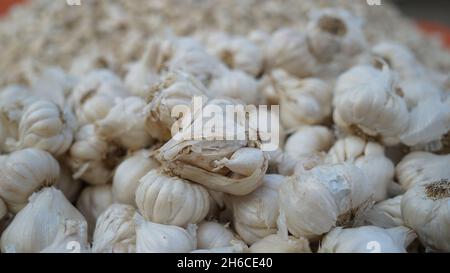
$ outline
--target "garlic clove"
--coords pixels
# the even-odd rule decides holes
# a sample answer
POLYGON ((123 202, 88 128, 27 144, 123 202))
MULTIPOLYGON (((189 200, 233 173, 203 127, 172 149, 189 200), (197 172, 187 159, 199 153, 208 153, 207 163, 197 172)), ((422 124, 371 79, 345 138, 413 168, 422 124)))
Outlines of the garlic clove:
POLYGON ((245 253, 249 252, 248 246, 244 243, 242 241, 236 240, 232 240, 230 246, 219 247, 215 248, 205 249, 200 249, 202 248, 189 252, 192 253, 245 253))
POLYGON ((258 88, 257 81, 251 76, 241 71, 237 70, 233 70, 222 74, 221 76, 216 78, 212 80, 209 86, 210 95, 216 98, 225 97, 229 98, 242 100, 244 103, 249 104, 259 105, 260 97, 258 92, 258 88))
POLYGON ((197 230, 197 247, 200 249, 210 249, 226 247, 231 246, 231 242, 236 239, 235 238, 234 234, 229 230, 228 225, 224 225, 216 222, 210 222, 206 221, 199 224, 197 230))
POLYGON ((226 158, 215 162, 217 170, 218 169, 225 167, 229 169, 233 172, 242 175, 246 176, 250 176, 259 166, 263 165, 265 158, 263 153, 260 149, 252 148, 241 148, 234 152, 230 159, 226 158))
POLYGON ((369 225, 372 225, 384 228, 391 228, 399 226, 404 226, 404 222, 402 216, 401 210, 401 206, 402 194, 393 198, 385 200, 374 205, 373 208, 369 209, 364 217, 364 221, 369 225))
POLYGON ((305 126, 299 128, 296 132, 289 136, 284 147, 285 153, 287 155, 294 159, 299 159, 322 152, 327 151, 331 146, 333 142, 333 135, 329 129, 325 127, 321 126, 305 126))
POLYGON ((308 240, 302 237, 298 238, 298 239, 292 236, 290 236, 286 239, 282 236, 278 234, 272 234, 257 241, 253 243, 249 249, 251 253, 311 253, 311 249, 310 249, 308 240))

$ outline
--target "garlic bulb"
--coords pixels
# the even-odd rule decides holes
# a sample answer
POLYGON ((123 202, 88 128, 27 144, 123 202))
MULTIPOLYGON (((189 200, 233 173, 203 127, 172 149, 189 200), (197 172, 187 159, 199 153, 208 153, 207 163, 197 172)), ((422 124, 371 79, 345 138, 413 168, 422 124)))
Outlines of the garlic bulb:
POLYGON ((114 106, 113 106, 105 117, 97 122, 98 130, 99 134, 104 137, 108 141, 110 141, 125 149, 135 150, 147 147, 154 142, 146 130, 146 115, 144 114, 145 102, 141 97, 128 97, 123 99, 117 99, 114 106))
POLYGON ((8 210, 5 203, 4 203, 2 199, 0 199, 0 221, 2 220, 5 215, 6 217, 6 215, 8 212, 8 210))
POLYGON ((373 226, 362 226, 364 227, 346 229, 338 227, 329 232, 322 241, 318 253, 406 253, 406 247, 416 238, 416 234, 410 229, 402 226, 388 229, 385 229, 373 226))
POLYGON ((282 70, 277 69, 272 71, 270 75, 271 83, 267 88, 273 88, 278 97, 281 110, 280 113, 281 122, 284 128, 289 129, 295 128, 304 125, 311 125, 320 123, 331 114, 331 110, 332 92, 330 87, 322 80, 315 78, 309 78, 299 79, 294 77, 282 70))
POLYGON ((44 100, 37 100, 28 106, 22 116, 19 125, 19 137, 17 141, 9 144, 15 149, 19 149, 29 147, 33 147, 48 151, 49 152, 56 156, 63 154, 68 150, 73 140, 73 136, 76 125, 74 117, 68 110, 64 110, 52 102, 44 100))
POLYGON ((75 135, 75 141, 70 149, 69 154, 68 163, 74 172, 73 177, 76 179, 81 179, 86 182, 93 185, 105 184, 109 182, 113 176, 113 170, 120 161, 123 156, 123 151, 114 145, 112 145, 99 135, 94 125, 89 124, 81 127, 75 135))
POLYGON ((219 77, 212 80, 209 88, 212 96, 218 98, 222 97, 226 97, 234 99, 238 99, 247 104, 259 105, 260 95, 259 96, 257 81, 251 76, 239 70, 235 70, 224 73, 219 77))
POLYGON ((92 252, 97 253, 135 253, 136 238, 135 223, 134 218, 135 210, 133 206, 118 204, 112 204, 98 217, 93 238, 92 252))
POLYGON ((79 210, 85 217, 88 224, 88 231, 89 235, 93 234, 98 217, 112 204, 112 188, 109 184, 107 185, 89 186, 83 189, 76 203, 76 206, 79 210))
POLYGON ((50 188, 45 188, 39 192, 34 194, 30 198, 29 203, 18 213, 8 227, 3 233, 1 237, 1 252, 37 252, 41 251, 52 244, 57 236, 60 224, 68 219, 79 221, 86 221, 76 208, 72 206, 60 191, 50 186, 50 188))
POLYGON ((151 170, 159 167, 159 163, 152 157, 150 150, 139 150, 120 163, 116 169, 113 179, 112 192, 114 201, 121 203, 135 206, 135 194, 141 178, 151 170))
POLYGON ((302 126, 290 136, 288 138, 284 147, 285 154, 293 159, 300 159, 321 152, 327 151, 331 146, 333 142, 333 135, 331 131, 326 127, 322 126, 302 126))
POLYGON ((85 221, 81 221, 68 219, 63 222, 58 225, 60 225, 55 237, 54 241, 48 246, 39 253, 85 253, 89 252, 89 248, 87 232, 87 224, 85 221))
POLYGON ((280 68, 283 69, 289 73, 298 77, 306 77, 314 75, 318 70, 318 62, 311 52, 309 50, 306 35, 293 29, 283 28, 274 32, 266 43, 264 49, 264 61, 265 69, 269 71, 276 68, 280 68))
POLYGON ((441 179, 450 177, 450 168, 447 167, 450 161, 450 155, 438 155, 426 152, 412 152, 403 158, 400 163, 396 167, 396 176, 403 189, 409 189, 417 184, 434 181, 441 179))
POLYGON ((199 224, 197 230, 197 247, 200 249, 211 249, 224 247, 231 246, 231 241, 235 239, 234 235, 227 226, 216 222, 210 222, 206 221, 199 224))
POLYGON ((196 237, 195 233, 196 225, 189 225, 187 230, 176 226, 164 225, 145 221, 142 217, 136 216, 136 253, 184 253, 192 251, 196 248, 196 237))
POLYGON ((72 106, 78 121, 78 125, 83 125, 87 123, 92 123, 105 117, 114 105, 115 98, 126 97, 128 94, 121 80, 113 73, 107 70, 94 70, 85 76, 74 88, 69 100, 69 104, 72 106))
POLYGON ((356 66, 341 75, 338 79, 336 84, 334 100, 334 110, 333 117, 336 124, 345 131, 360 135, 370 139, 379 139, 384 145, 394 145, 398 143, 400 135, 407 129, 409 120, 409 113, 405 102, 401 96, 397 94, 399 90, 396 84, 394 75, 385 65, 381 70, 368 66, 356 66))
POLYGON ((248 253, 249 251, 248 247, 246 244, 239 240, 232 240, 229 246, 220 247, 207 249, 200 249, 202 248, 189 252, 192 253, 248 253))
POLYGON ((249 249, 251 253, 311 253, 311 249, 310 249, 308 240, 302 237, 298 238, 298 239, 292 236, 290 236, 286 239, 279 234, 273 234, 259 240, 252 244, 249 249))
POLYGON ((372 192, 364 172, 357 167, 349 163, 342 164, 320 165, 299 175, 288 177, 280 187, 279 192, 279 203, 282 219, 290 233, 297 237, 303 236, 309 239, 315 239, 338 225, 351 225, 359 221, 364 210, 369 206, 372 192))
POLYGON ((410 188, 404 195, 401 202, 401 213, 406 226, 411 227, 417 234, 422 244, 430 251, 439 251, 446 252, 450 251, 450 230, 447 225, 450 221, 449 209, 450 199, 450 182, 448 178, 444 178, 439 180, 435 180, 427 183, 419 183, 410 188))
POLYGON ((60 162, 60 175, 56 182, 52 185, 56 188, 63 192, 63 193, 68 200, 72 203, 73 203, 77 200, 82 188, 83 184, 80 180, 73 179, 72 173, 69 167, 64 162, 60 162))
POLYGON ((367 211, 366 215, 364 217, 365 222, 371 225, 386 228, 391 228, 399 226, 404 226, 404 223, 401 212, 401 206, 402 194, 393 198, 385 200, 381 202, 374 205, 371 209, 367 211))
POLYGON ((152 222, 171 225, 185 226, 190 223, 198 223, 205 218, 209 210, 210 204, 209 194, 203 186, 175 177, 170 176, 158 170, 152 170, 143 177, 142 177, 136 190, 136 204, 144 218, 152 222))
POLYGON ((233 215, 233 225, 235 230, 246 243, 251 244, 264 237, 277 232, 277 221, 279 210, 279 199, 278 190, 280 186, 284 181, 284 177, 279 175, 265 175, 262 181, 262 185, 254 191, 247 195, 243 196, 229 196, 229 206, 231 206, 233 215))
POLYGON ((58 178, 60 173, 59 164, 50 154, 44 151, 32 148, 27 148, 9 154, 4 160, 0 160, 0 196, 6 204, 11 212, 16 213, 26 205, 30 196, 36 191, 43 187, 53 185, 58 178))

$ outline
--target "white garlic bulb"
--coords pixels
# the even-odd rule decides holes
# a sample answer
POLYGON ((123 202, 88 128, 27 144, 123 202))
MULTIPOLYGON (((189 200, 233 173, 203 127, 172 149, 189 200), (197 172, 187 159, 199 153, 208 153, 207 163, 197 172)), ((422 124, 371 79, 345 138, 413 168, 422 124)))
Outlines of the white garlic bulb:
POLYGON ((222 97, 226 97, 234 99, 238 99, 247 104, 259 105, 260 96, 258 90, 258 85, 256 80, 251 76, 241 71, 235 70, 224 73, 219 77, 212 80, 210 84, 209 89, 211 93, 211 96, 218 98, 222 97))
POLYGON ((136 236, 134 215, 135 213, 135 208, 129 205, 117 204, 112 204, 98 217, 93 238, 92 252, 97 253, 135 253, 136 236))
POLYGON ((61 223, 68 219, 79 221, 86 221, 76 208, 72 206, 60 191, 50 186, 50 188, 45 188, 39 192, 34 194, 30 198, 29 203, 18 213, 8 227, 3 233, 1 237, 1 252, 37 252, 41 251, 52 244, 56 237, 61 223))
POLYGON ((135 194, 141 178, 151 170, 159 167, 159 163, 152 157, 150 150, 139 150, 120 163, 116 169, 113 179, 112 192, 114 201, 121 203, 135 206, 135 194))
POLYGON ((139 97, 129 97, 122 99, 116 99, 115 104, 104 118, 98 121, 97 120, 98 132, 108 141, 110 141, 125 149, 133 150, 140 149, 150 146, 153 142, 151 137, 146 130, 146 116, 144 112, 144 109, 146 105, 145 101, 139 97))
POLYGON ((346 229, 338 227, 329 232, 322 241, 318 253, 406 253, 406 247, 416 238, 416 234, 410 229, 402 226, 388 229, 372 226, 362 226, 364 227, 346 229))
POLYGON ((110 184, 106 185, 89 186, 83 189, 76 203, 76 206, 79 210, 85 217, 88 224, 88 231, 89 235, 93 234, 98 217, 113 203, 112 196, 112 188, 110 184))
POLYGON ((371 209, 367 211, 364 217, 364 221, 370 225, 386 228, 390 228, 400 226, 404 226, 404 223, 401 212, 401 206, 402 194, 393 198, 385 200, 374 205, 371 209))
POLYGON ((311 52, 309 50, 306 35, 293 29, 283 28, 274 32, 265 45, 264 50, 264 61, 265 69, 270 71, 271 69, 280 68, 295 76, 302 77, 307 77, 316 74, 318 70, 318 62, 311 52))
POLYGON ((243 196, 229 196, 228 204, 232 208, 233 220, 233 227, 238 234, 246 243, 251 244, 264 237, 277 232, 277 221, 279 210, 279 199, 278 190, 280 186, 284 181, 284 177, 280 175, 268 174, 262 180, 262 185, 254 191, 247 195, 243 196))
POLYGON ((326 152, 331 146, 333 142, 333 135, 331 131, 326 127, 322 126, 302 126, 290 136, 287 138, 284 148, 285 154, 295 160, 310 156, 317 153, 322 152, 326 152))
POLYGON ((182 179, 177 177, 173 177, 163 173, 161 170, 152 170, 143 177, 142 177, 136 190, 136 204, 144 218, 152 222, 171 225, 184 226, 190 223, 198 223, 204 219, 209 211, 210 203, 210 198, 206 189, 202 186, 182 179))
POLYGON ((87 232, 87 223, 83 221, 69 219, 65 219, 62 223, 59 223, 59 228, 56 234, 55 238, 52 243, 39 253, 85 253, 89 252, 89 248, 87 232))
POLYGON ((438 155, 426 152, 412 152, 403 158, 396 167, 396 176, 402 188, 406 190, 411 188, 417 184, 434 181, 441 179, 450 177, 450 168, 447 167, 450 162, 450 155, 438 155))
POLYGON ((78 195, 80 194, 83 183, 79 180, 73 179, 72 173, 69 167, 66 163, 62 162, 60 162, 60 175, 56 182, 52 185, 56 188, 63 192, 63 193, 68 200, 73 203, 74 202, 78 199, 78 195))
POLYGON ((309 239, 315 239, 322 234, 326 233, 334 227, 340 225, 351 225, 359 221, 363 212, 372 203, 370 202, 372 192, 364 172, 357 167, 349 163, 342 164, 320 165, 312 169, 288 178, 281 185, 279 191, 279 203, 282 219, 290 233, 297 237, 303 236, 309 239))
POLYGON ((436 180, 426 183, 420 183, 416 184, 405 193, 401 202, 401 213, 406 226, 411 227, 417 233, 420 240, 428 251, 441 251, 446 252, 450 251, 450 230, 447 225, 450 221, 449 209, 450 201, 450 182, 448 178, 436 180))
POLYGON ((33 148, 28 148, 11 153, 7 157, 0 161, 0 196, 6 204, 11 212, 15 213, 22 209, 27 203, 30 196, 37 190, 43 187, 53 185, 58 178, 60 173, 59 164, 50 154, 44 151, 33 148))
POLYGON ((302 237, 296 238, 290 235, 286 240, 281 234, 273 234, 259 240, 252 244, 250 248, 249 247, 250 253, 311 253, 311 249, 310 249, 308 240, 302 237))
POLYGON ((145 221, 145 220, 137 214, 136 221, 136 253, 184 253, 192 251, 196 249, 196 237, 195 233, 196 225, 189 225, 187 230, 177 226, 159 224, 145 221))
POLYGON ((339 76, 336 84, 334 100, 334 111, 333 115, 334 121, 340 128, 357 135, 361 135, 367 138, 378 139, 386 145, 394 145, 398 143, 400 135, 407 129, 409 121, 409 113, 405 102, 401 96, 395 92, 398 91, 394 74, 385 65, 381 70, 368 66, 356 66, 339 76))
POLYGON ((235 236, 230 230, 227 225, 219 224, 221 223, 213 222, 206 221, 199 224, 197 230, 197 247, 200 249, 211 249, 224 247, 231 246, 231 241, 235 240, 235 236))

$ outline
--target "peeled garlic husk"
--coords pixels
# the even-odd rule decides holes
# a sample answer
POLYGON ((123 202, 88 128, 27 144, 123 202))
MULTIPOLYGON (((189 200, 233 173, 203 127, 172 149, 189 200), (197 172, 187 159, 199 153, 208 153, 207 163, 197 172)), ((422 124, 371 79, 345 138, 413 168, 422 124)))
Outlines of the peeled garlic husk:
POLYGON ((104 118, 98 121, 97 120, 98 131, 106 140, 112 142, 125 149, 134 150, 141 149, 150 146, 154 141, 146 130, 146 116, 144 112, 144 109, 146 105, 145 101, 139 97, 128 97, 123 99, 116 99, 115 104, 104 118))
POLYGON ((341 227, 337 227, 328 233, 321 242, 321 244, 318 253, 407 253, 406 249, 411 242, 417 237, 413 230, 402 226, 393 228, 385 229, 373 226, 364 226, 362 227, 345 229, 341 227))
POLYGON ((70 219, 66 219, 65 221, 59 224, 59 228, 54 240, 51 244, 39 253, 86 253, 90 251, 89 246, 87 232, 87 223, 84 221, 74 220, 70 219))
POLYGON ((52 187, 45 188, 31 196, 28 203, 16 216, 1 236, 1 252, 39 252, 51 245, 54 241, 57 235, 61 223, 68 219, 79 221, 86 221, 80 213, 64 196, 62 192, 52 187))
POLYGON ((327 151, 331 146, 333 142, 333 135, 331 131, 326 127, 322 126, 302 126, 290 136, 287 138, 284 148, 286 156, 287 155, 294 159, 299 159, 321 152, 327 151))
POLYGON ((270 39, 265 43, 264 52, 264 66, 267 71, 277 68, 283 69, 289 73, 298 77, 306 77, 314 75, 318 72, 318 62, 309 49, 308 46, 306 35, 296 30, 288 28, 282 28, 272 33, 270 39))
POLYGON ((417 233, 421 243, 425 246, 428 251, 446 252, 450 251, 450 229, 447 227, 450 222, 449 208, 450 204, 450 182, 448 178, 444 178, 426 183, 417 183, 406 192, 403 197, 401 203, 401 213, 406 226, 411 227, 417 233))
POLYGON ((206 221, 199 224, 197 230, 197 247, 200 249, 211 249, 224 247, 231 246, 231 241, 235 240, 235 237, 228 227, 228 225, 225 225, 215 222, 206 221))
POLYGON ((311 249, 310 249, 308 240, 302 237, 298 238, 293 236, 289 236, 286 240, 282 235, 278 234, 272 234, 257 241, 251 245, 249 249, 251 253, 311 253, 311 249))
POLYGON ((116 146, 106 141, 103 137, 98 134, 94 125, 92 124, 88 124, 79 128, 79 129, 75 136, 75 140, 69 151, 68 162, 74 173, 73 175, 74 179, 81 179, 89 184, 96 185, 109 183, 113 175, 113 170, 120 161, 123 156, 123 150, 116 146))
POLYGON ((134 253, 136 244, 136 234, 134 217, 135 209, 133 206, 121 204, 112 204, 98 217, 93 238, 92 252, 97 253, 134 253))
POLYGON ((343 130, 370 139, 380 140, 384 145, 394 145, 399 143, 400 135, 406 131, 409 123, 409 113, 405 102, 401 96, 397 94, 398 88, 396 84, 395 75, 385 64, 381 70, 368 66, 356 66, 339 76, 336 84, 333 103, 335 108, 333 115, 334 122, 343 130))
POLYGON ((297 237, 303 236, 311 240, 317 239, 321 235, 330 231, 333 227, 341 225, 350 226, 359 222, 362 214, 371 204, 371 200, 372 190, 367 180, 368 179, 362 170, 350 163, 321 165, 314 168, 287 178, 281 185, 279 191, 279 205, 282 219, 290 233, 297 237))
POLYGON ((58 162, 47 152, 33 148, 29 148, 17 151, 10 154, 2 160, 0 160, 0 196, 8 207, 11 212, 16 213, 22 209, 28 202, 28 198, 36 191, 43 187, 50 186, 56 182, 60 174, 60 168, 58 162))
POLYGON ((229 246, 220 247, 207 249, 202 249, 200 248, 196 250, 189 252, 192 253, 248 253, 249 251, 248 246, 243 242, 239 240, 232 240, 229 246))
POLYGON ((69 99, 69 103, 72 107, 75 113, 79 125, 83 125, 87 123, 92 123, 105 117, 113 106, 116 98, 124 97, 128 96, 128 93, 120 78, 108 70, 94 70, 83 77, 74 88, 69 99))
POLYGON ((136 253, 184 253, 192 251, 196 249, 196 236, 195 232, 196 226, 191 224, 186 229, 176 226, 159 224, 146 221, 137 214, 135 221, 136 221, 136 253))
POLYGON ((2 199, 0 197, 0 221, 2 220, 5 215, 6 217, 7 212, 8 214, 8 210, 6 206, 6 205, 2 199))
POLYGON ((401 210, 401 206, 402 194, 393 198, 385 200, 376 204, 370 209, 365 213, 364 220, 368 225, 372 225, 384 228, 391 228, 399 226, 404 226, 404 222, 402 216, 401 210))
POLYGON ((56 182, 52 185, 56 188, 63 192, 63 193, 68 200, 72 203, 73 203, 77 200, 82 188, 83 184, 81 181, 73 178, 71 169, 67 165, 66 163, 60 161, 60 175, 56 182))
POLYGON ((441 179, 450 177, 450 168, 447 167, 450 162, 450 155, 441 155, 425 152, 412 152, 403 158, 400 163, 396 166, 396 176, 403 189, 407 190, 413 187, 414 185, 426 182, 435 181, 441 179))
POLYGON ((42 100, 37 100, 29 105, 23 113, 19 125, 18 134, 18 140, 6 144, 11 146, 11 150, 15 150, 30 147, 38 148, 49 152, 56 156, 60 155, 66 152, 72 143, 76 124, 74 117, 68 109, 62 109, 57 105, 50 101, 42 100))
POLYGON ((170 176, 159 170, 152 170, 142 177, 136 190, 136 203, 139 210, 144 218, 152 222, 170 225, 185 226, 191 223, 198 223, 204 219, 209 211, 210 203, 210 198, 208 192, 203 186, 175 177, 170 176))
POLYGON ((247 104, 259 105, 260 97, 258 90, 258 84, 256 80, 251 76, 242 71, 236 70, 223 73, 221 76, 216 78, 211 81, 209 88, 211 96, 218 98, 222 97, 226 97, 234 99, 238 99, 247 104))
POLYGON ((152 156, 152 151, 143 149, 135 152, 118 165, 114 174, 112 186, 112 192, 114 201, 125 204, 136 206, 135 197, 136 190, 139 184, 139 180, 152 169, 156 169, 160 165, 152 156))
POLYGON ((284 177, 280 175, 271 174, 263 176, 262 185, 254 191, 247 195, 243 196, 229 196, 227 203, 232 208, 233 222, 233 227, 238 234, 246 243, 251 244, 264 237, 277 232, 277 221, 279 210, 279 199, 278 190, 284 179, 284 177))

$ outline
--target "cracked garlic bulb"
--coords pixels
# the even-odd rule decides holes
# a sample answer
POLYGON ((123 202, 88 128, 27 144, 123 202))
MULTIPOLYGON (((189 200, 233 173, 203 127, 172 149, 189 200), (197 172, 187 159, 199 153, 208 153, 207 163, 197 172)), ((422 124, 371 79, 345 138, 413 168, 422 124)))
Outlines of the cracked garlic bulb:
POLYGON ((314 75, 318 72, 318 62, 315 57, 310 51, 308 45, 306 35, 296 30, 288 28, 281 28, 274 32, 265 44, 264 51, 264 62, 265 70, 269 71, 276 68, 280 68, 293 75, 300 77, 308 77, 314 75))
POLYGON ((3 253, 8 252, 15 252, 19 253, 26 252, 40 252, 52 244, 58 234, 59 229, 62 222, 68 219, 82 222, 86 220, 80 213, 64 196, 60 191, 52 187, 41 190, 30 197, 29 202, 16 216, 1 236, 1 250, 3 253))
POLYGON ((92 124, 81 126, 75 136, 75 140, 69 151, 68 158, 68 163, 74 173, 73 175, 74 179, 80 179, 92 185, 97 185, 109 183, 113 176, 113 171, 124 155, 124 151, 116 146, 109 143, 102 137, 98 133, 94 125, 92 124))
POLYGON ((439 155, 431 153, 418 151, 420 152, 413 152, 405 156, 396 166, 396 177, 403 189, 407 190, 413 187, 414 185, 426 182, 435 181, 441 179, 450 177, 450 168, 448 168, 450 161, 450 155, 439 155))
POLYGON ((450 203, 450 182, 448 177, 424 183, 419 183, 410 188, 404 195, 401 201, 401 213, 406 226, 412 228, 417 233, 421 243, 425 246, 428 251, 445 252, 450 251, 450 231, 449 227, 450 219, 449 209, 450 203))
POLYGON ((136 215, 135 219, 136 223, 136 253, 184 253, 192 251, 197 248, 196 235, 195 231, 197 227, 194 225, 188 225, 187 230, 180 227, 171 225, 164 225, 145 221, 140 215, 136 215))
POLYGON ((372 225, 384 228, 391 228, 399 226, 404 226, 404 222, 402 217, 401 208, 401 201, 403 196, 400 195, 393 198, 385 200, 376 204, 370 209, 369 209, 364 217, 364 221, 369 225, 372 225))
POLYGON ((362 170, 350 163, 345 163, 341 164, 320 165, 312 169, 296 175, 287 178, 281 185, 279 191, 279 197, 280 215, 290 233, 297 237, 302 236, 312 240, 316 239, 321 235, 330 231, 333 227, 341 225, 351 225, 358 223, 363 213, 371 204, 371 198, 372 190, 370 187, 366 176, 362 170))
POLYGON ((260 96, 258 90, 258 85, 256 80, 251 76, 241 71, 235 70, 224 73, 219 77, 212 80, 209 87, 210 93, 211 96, 217 98, 224 97, 234 99, 238 99, 247 104, 259 105, 260 96))
POLYGON ((244 196, 229 196, 226 203, 231 207, 233 218, 233 227, 238 234, 246 243, 251 244, 264 237, 277 232, 277 221, 279 210, 279 196, 278 191, 285 178, 284 176, 273 174, 268 174, 263 177, 261 186, 249 194, 244 196))
POLYGON ((67 219, 60 223, 55 238, 52 243, 39 253, 86 253, 90 251, 89 246, 87 232, 87 223, 84 221, 75 220, 71 219, 67 219))
POLYGON ((56 182, 60 174, 60 168, 58 162, 47 152, 33 148, 29 148, 17 151, 10 154, 0 161, 0 196, 8 207, 11 212, 16 213, 22 209, 28 202, 28 198, 36 191, 43 187, 50 186, 56 182))
POLYGON ((135 253, 136 238, 135 223, 134 217, 135 208, 129 205, 119 204, 112 204, 98 217, 93 237, 92 252, 97 253, 135 253))
POLYGON ((334 107, 333 119, 338 126, 345 131, 370 139, 380 140, 384 145, 394 145, 399 143, 400 135, 406 131, 409 123, 409 115, 407 107, 396 84, 395 76, 385 64, 381 70, 370 66, 356 66, 339 76, 336 84, 333 103, 334 107))
POLYGON ((157 223, 180 226, 185 226, 191 223, 198 223, 204 219, 208 213, 210 206, 210 198, 206 189, 202 186, 164 173, 160 170, 152 170, 142 177, 136 190, 136 203, 139 210, 144 218, 150 221, 157 223))
POLYGON ((293 236, 289 236, 286 240, 282 235, 278 234, 273 234, 259 240, 252 244, 249 249, 251 253, 311 253, 311 249, 310 249, 308 240, 302 237, 298 238, 293 236))
POLYGON ((226 247, 232 245, 231 243, 235 238, 234 234, 228 227, 228 225, 224 225, 216 222, 204 221, 198 225, 197 232, 197 247, 200 249, 210 249, 226 247))
POLYGON ((135 194, 141 178, 151 170, 156 169, 160 164, 152 156, 152 151, 148 150, 138 150, 119 164, 115 171, 112 186, 112 192, 114 201, 125 204, 136 206, 135 199, 135 194))
POLYGON ((89 186, 83 189, 76 203, 76 206, 79 210, 85 217, 88 224, 88 234, 91 235, 93 234, 98 217, 113 203, 112 192, 112 187, 109 183, 108 185, 89 186))
POLYGON ((128 97, 123 99, 116 99, 115 104, 109 111, 107 115, 102 119, 97 121, 98 133, 108 141, 113 143, 125 149, 133 150, 141 149, 150 146, 154 141, 146 130, 146 116, 144 112, 144 109, 146 105, 145 101, 139 97, 128 97))
POLYGON ((335 228, 327 234, 321 242, 319 253, 407 253, 406 249, 411 242, 417 237, 413 230, 402 226, 388 229, 372 226, 364 226, 362 227, 345 229, 341 227, 335 228))

